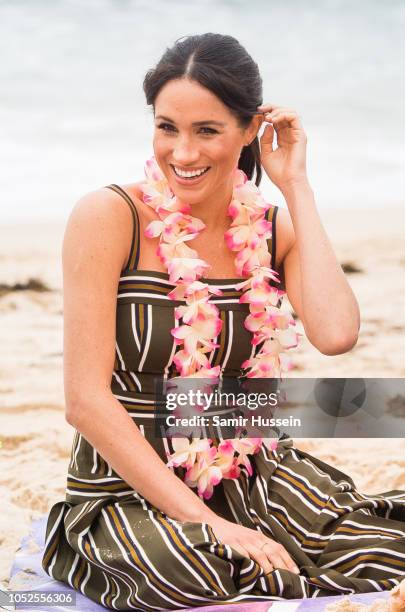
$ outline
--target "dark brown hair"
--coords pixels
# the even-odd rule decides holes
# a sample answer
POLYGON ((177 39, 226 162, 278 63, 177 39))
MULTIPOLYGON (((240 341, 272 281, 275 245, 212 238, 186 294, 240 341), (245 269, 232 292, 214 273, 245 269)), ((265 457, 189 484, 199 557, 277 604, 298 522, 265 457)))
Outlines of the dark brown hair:
MULTIPOLYGON (((157 95, 163 86, 171 80, 185 77, 195 81, 209 90, 221 100, 236 117, 242 127, 248 126, 252 118, 257 112, 257 108, 262 102, 262 80, 257 65, 241 44, 233 36, 210 33, 188 36, 177 40, 173 46, 168 48, 154 69, 149 70, 145 77, 143 86, 148 104, 154 106, 157 95)), ((251 180, 256 172, 255 184, 259 185, 262 175, 260 159, 260 148, 257 136, 250 145, 243 147, 237 166, 245 172, 251 180)))

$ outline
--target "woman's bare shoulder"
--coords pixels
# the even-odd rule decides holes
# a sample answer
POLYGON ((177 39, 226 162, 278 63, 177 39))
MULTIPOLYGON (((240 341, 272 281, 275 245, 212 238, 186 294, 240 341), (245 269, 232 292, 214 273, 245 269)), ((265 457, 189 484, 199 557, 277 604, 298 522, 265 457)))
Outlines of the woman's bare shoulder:
POLYGON ((74 253, 76 249, 100 256, 101 252, 108 253, 109 257, 124 265, 129 251, 132 239, 132 214, 129 206, 121 196, 109 188, 99 188, 84 195, 77 201, 71 212, 66 226, 64 240, 64 253, 69 252, 74 253))

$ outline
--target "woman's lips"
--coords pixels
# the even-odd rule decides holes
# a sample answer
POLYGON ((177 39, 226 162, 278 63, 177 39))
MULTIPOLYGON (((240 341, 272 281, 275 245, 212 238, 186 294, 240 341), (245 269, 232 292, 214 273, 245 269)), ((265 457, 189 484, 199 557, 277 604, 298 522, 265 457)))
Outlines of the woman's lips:
POLYGON ((176 182, 182 185, 186 185, 193 186, 201 182, 208 173, 210 169, 210 167, 202 174, 194 178, 184 178, 176 174, 174 168, 171 164, 170 166, 173 174, 176 180, 176 182))

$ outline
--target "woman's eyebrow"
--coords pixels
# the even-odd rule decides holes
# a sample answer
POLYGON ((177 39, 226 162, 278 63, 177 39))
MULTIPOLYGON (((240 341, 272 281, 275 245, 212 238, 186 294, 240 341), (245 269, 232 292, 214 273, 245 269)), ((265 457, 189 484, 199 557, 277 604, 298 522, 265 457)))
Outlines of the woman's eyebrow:
MULTIPOLYGON (((225 123, 213 120, 206 120, 204 121, 200 121, 192 123, 193 126, 200 126, 209 124, 214 125, 221 127, 225 127, 225 123)), ((156 120, 164 120, 169 122, 175 125, 175 121, 167 117, 160 115, 155 117, 156 120)))

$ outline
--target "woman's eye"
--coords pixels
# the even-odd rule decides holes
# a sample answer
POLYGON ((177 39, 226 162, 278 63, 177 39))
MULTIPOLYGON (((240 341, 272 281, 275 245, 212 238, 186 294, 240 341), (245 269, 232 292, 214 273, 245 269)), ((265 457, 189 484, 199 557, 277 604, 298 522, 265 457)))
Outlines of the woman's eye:
POLYGON ((162 123, 158 125, 158 128, 163 130, 164 131, 169 131, 167 132, 173 131, 175 130, 174 126, 170 124, 166 123, 162 123))
POLYGON ((218 131, 212 128, 206 127, 202 127, 201 130, 203 133, 208 134, 217 134, 218 132, 218 131))

